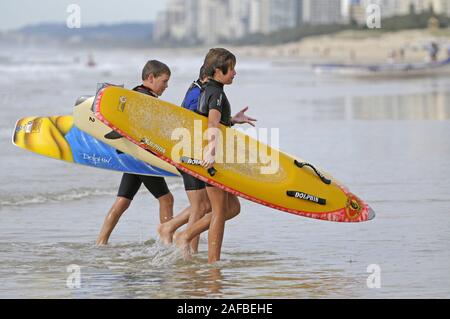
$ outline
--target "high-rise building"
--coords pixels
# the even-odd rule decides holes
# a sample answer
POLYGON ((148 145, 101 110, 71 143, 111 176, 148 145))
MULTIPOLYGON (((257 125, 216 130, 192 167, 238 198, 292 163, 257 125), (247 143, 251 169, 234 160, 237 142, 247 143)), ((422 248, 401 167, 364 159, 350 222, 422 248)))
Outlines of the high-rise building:
POLYGON ((230 26, 230 35, 231 39, 237 39, 246 35, 249 33, 249 29, 250 11, 251 0, 230 0, 229 5, 229 12, 230 14, 228 22, 230 26))
POLYGON ((260 0, 252 0, 250 1, 249 12, 249 32, 252 33, 258 33, 262 31, 261 24, 262 1, 260 0))
POLYGON ((435 13, 450 16, 450 0, 345 0, 345 5, 344 12, 347 12, 348 19, 352 18, 359 23, 363 23, 367 7, 372 4, 380 5, 381 14, 382 18, 391 17, 397 15, 408 15, 412 10, 416 13, 420 13, 428 11, 432 8, 435 13))
POLYGON ((299 26, 302 24, 303 24, 303 0, 298 0, 296 1, 295 2, 295 9, 296 21, 296 25, 299 26))
POLYGON ((183 0, 168 0, 168 6, 166 18, 169 32, 168 35, 171 39, 177 40, 181 40, 185 38, 186 34, 186 2, 183 0))
POLYGON ((419 8, 423 11, 428 11, 432 8, 435 13, 445 15, 450 17, 450 0, 424 0, 422 3, 422 7, 419 8))
POLYGON ((186 17, 185 12, 185 2, 182 0, 169 0, 168 2, 167 9, 159 14, 156 19, 155 28, 154 38, 157 40, 180 40, 185 38, 186 29, 185 28, 185 21, 186 17))
POLYGON ((200 8, 200 0, 185 0, 185 26, 186 30, 185 35, 185 42, 190 44, 194 44, 199 42, 199 25, 198 20, 199 22, 200 8))
POLYGON ((157 40, 168 40, 181 41, 188 44, 194 44, 198 42, 199 14, 200 16, 199 4, 200 0, 168 0, 167 9, 159 14, 158 15, 155 22, 155 27, 154 38, 157 40))
POLYGON ((341 0, 303 0, 303 5, 302 9, 303 17, 303 23, 314 25, 329 24, 341 23, 344 22, 343 17, 341 13, 341 0))
MULTIPOLYGON (((396 6, 396 13, 400 15, 409 14, 413 9, 415 13, 420 13, 428 11, 432 8, 435 13, 450 16, 450 0, 395 0, 396 6)), ((391 0, 389 1, 395 1, 391 0)))
POLYGON ((283 29, 292 28, 297 25, 297 0, 270 0, 269 19, 269 32, 271 32, 283 29))
POLYGON ((159 41, 167 37, 169 30, 168 32, 167 16, 167 12, 165 11, 161 11, 163 12, 159 12, 156 18, 154 26, 153 38, 157 41, 159 41))
POLYGON ((198 30, 198 37, 203 44, 214 44, 226 39, 231 39, 230 16, 230 0, 199 0, 198 30))
POLYGON ((298 0, 251 0, 249 12, 249 29, 251 33, 270 33, 278 30, 295 27, 298 23, 298 0))
POLYGON ((450 0, 437 0, 436 3, 437 1, 436 5, 435 10, 439 10, 439 14, 440 13, 447 16, 448 17, 450 17, 450 0))

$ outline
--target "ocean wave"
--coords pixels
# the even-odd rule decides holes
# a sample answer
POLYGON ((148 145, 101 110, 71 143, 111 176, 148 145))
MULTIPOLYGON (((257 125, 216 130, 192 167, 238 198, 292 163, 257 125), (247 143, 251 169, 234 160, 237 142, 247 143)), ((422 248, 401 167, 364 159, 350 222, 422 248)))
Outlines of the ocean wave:
MULTIPOLYGON (((85 199, 86 198, 109 196, 116 196, 117 192, 117 188, 106 189, 84 188, 78 188, 76 189, 71 189, 66 191, 56 192, 30 194, 17 196, 8 196, 0 197, 0 209, 8 207, 18 207, 43 204, 65 202, 85 199)), ((184 187, 183 183, 167 180, 170 189, 173 191, 184 187)), ((147 192, 146 188, 142 186, 139 192, 147 192)))
POLYGON ((0 63, 0 72, 7 74, 20 74, 25 73, 28 75, 32 75, 41 74, 48 75, 48 73, 54 74, 58 74, 70 72, 87 72, 89 73, 94 72, 99 72, 127 70, 127 65, 111 62, 100 62, 94 67, 88 67, 85 63, 79 62, 69 62, 61 63, 57 62, 51 63, 5 63, 7 64, 0 63))
POLYGON ((24 194, 19 196, 6 196, 0 199, 0 209, 6 207, 16 207, 40 204, 54 203, 78 200, 91 197, 112 196, 116 194, 117 190, 109 189, 108 190, 102 189, 82 188, 84 189, 73 189, 63 192, 40 193, 29 195, 24 194))
POLYGON ((85 65, 75 64, 53 64, 55 65, 49 64, 10 64, 6 65, 0 65, 0 71, 7 73, 20 73, 37 74, 50 72, 73 71, 86 69, 85 65))

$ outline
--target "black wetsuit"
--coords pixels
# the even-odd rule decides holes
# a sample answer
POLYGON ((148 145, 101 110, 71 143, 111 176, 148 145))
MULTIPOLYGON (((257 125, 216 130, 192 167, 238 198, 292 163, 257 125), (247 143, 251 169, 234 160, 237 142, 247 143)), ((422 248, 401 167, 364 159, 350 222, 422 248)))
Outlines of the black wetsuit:
MULTIPOLYGON (((122 177, 117 196, 124 197, 132 201, 138 190, 143 183, 147 189, 151 192, 154 197, 158 199, 160 197, 170 193, 170 192, 164 178, 160 177, 124 173, 122 177)), ((155 97, 158 97, 150 89, 142 85, 139 85, 132 90, 155 97)))
MULTIPOLYGON (((231 107, 223 89, 225 85, 212 79, 210 79, 204 88, 200 96, 197 112, 198 113, 208 117, 210 109, 216 109, 221 113, 221 117, 220 121, 223 125, 231 127, 233 125, 231 121, 231 107)), ((211 184, 205 183, 206 187, 213 187, 211 184)))
POLYGON ((231 119, 231 109, 230 104, 227 98, 223 89, 224 85, 223 84, 212 79, 210 79, 206 85, 200 96, 197 112, 205 116, 208 116, 211 109, 216 109, 221 113, 221 117, 220 121, 223 125, 228 126, 232 126, 231 119))

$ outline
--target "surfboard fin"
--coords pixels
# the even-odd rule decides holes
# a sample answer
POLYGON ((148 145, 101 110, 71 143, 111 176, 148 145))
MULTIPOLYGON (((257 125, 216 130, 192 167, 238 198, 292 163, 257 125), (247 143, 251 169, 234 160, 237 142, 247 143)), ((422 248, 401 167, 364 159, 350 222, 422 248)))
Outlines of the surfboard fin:
POLYGON ((113 130, 103 136, 107 139, 111 139, 111 140, 123 138, 124 137, 117 132, 113 130))

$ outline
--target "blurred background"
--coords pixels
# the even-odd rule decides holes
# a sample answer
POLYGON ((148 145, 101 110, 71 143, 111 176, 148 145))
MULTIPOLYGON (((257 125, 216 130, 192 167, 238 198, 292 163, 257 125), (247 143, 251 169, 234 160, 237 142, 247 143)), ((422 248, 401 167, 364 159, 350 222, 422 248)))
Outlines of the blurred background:
POLYGON ((450 3, 446 0, 235 0, 157 0, 152 2, 133 0, 126 4, 119 1, 112 1, 106 5, 104 1, 60 1, 56 3, 46 0, 38 4, 32 1, 23 0, 18 3, 2 3, 0 30, 0 38, 3 44, 29 45, 42 43, 87 49, 98 48, 180 48, 219 45, 236 46, 245 53, 260 56, 281 56, 311 58, 358 59, 364 62, 392 57, 392 51, 404 49, 401 57, 420 58, 420 51, 429 42, 433 40, 446 43, 448 39, 448 27, 450 23, 450 3))

